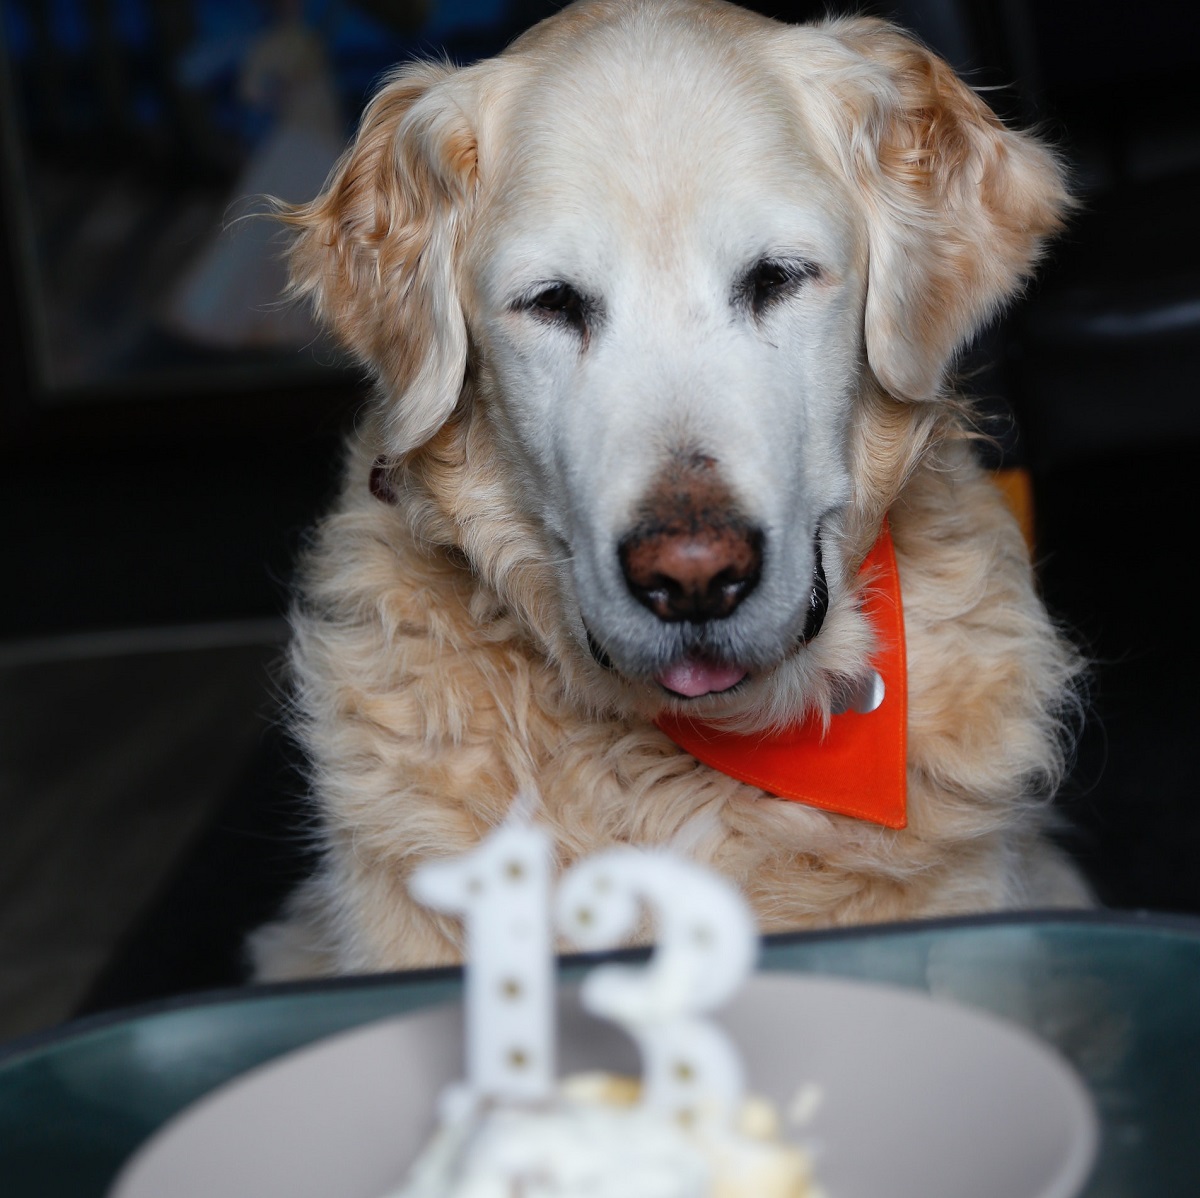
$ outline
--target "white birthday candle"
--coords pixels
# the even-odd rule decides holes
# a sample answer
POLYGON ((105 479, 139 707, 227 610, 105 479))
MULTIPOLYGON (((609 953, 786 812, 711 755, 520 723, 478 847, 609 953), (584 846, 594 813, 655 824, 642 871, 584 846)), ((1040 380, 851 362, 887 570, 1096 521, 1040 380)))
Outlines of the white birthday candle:
POLYGON ((555 1078, 554 978, 549 905, 551 850, 548 834, 518 813, 470 852, 456 859, 426 863, 415 872, 409 888, 417 900, 438 910, 463 916, 466 930, 465 1029, 467 1076, 465 1082, 467 1100, 495 1099, 531 1102, 549 1097, 555 1078))
POLYGON ((701 1017, 731 996, 752 969, 758 948, 753 916, 741 895, 725 880, 689 862, 660 853, 620 848, 587 859, 570 870, 560 885, 557 901, 558 925, 584 948, 605 948, 637 932, 645 904, 653 914, 655 949, 645 968, 613 964, 594 969, 583 982, 582 999, 588 1011, 621 1025, 637 1042, 643 1058, 643 1104, 695 1125, 726 1123, 741 1104, 744 1083, 740 1059, 729 1037, 718 1025, 701 1017))

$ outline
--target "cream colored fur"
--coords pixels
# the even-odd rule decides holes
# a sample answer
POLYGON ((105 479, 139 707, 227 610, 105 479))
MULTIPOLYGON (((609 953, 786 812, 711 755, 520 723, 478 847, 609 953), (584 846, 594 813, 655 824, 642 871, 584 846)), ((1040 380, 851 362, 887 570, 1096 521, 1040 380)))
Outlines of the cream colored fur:
POLYGON ((1000 494, 974 461, 968 413, 945 388, 955 351, 1021 285, 1068 203, 1056 159, 1029 136, 1006 130, 944 64, 893 28, 867 19, 791 28, 706 0, 600 0, 566 9, 496 58, 463 70, 428 64, 406 67, 382 89, 322 197, 293 212, 295 286, 379 379, 375 403, 350 443, 343 497, 315 534, 294 616, 295 727, 311 758, 322 867, 252 944, 259 977, 404 968, 455 960, 458 928, 409 899, 406 880, 420 860, 462 852, 502 819, 518 790, 537 791, 562 864, 613 843, 672 845, 739 882, 767 931, 1086 901, 1086 888, 1045 839, 1080 663, 1039 602, 1024 541, 1000 494), (770 531, 761 586, 720 628, 721 644, 751 668, 742 687, 691 701, 690 711, 748 730, 831 709, 840 682, 866 670, 874 640, 859 610, 857 568, 890 513, 903 589, 909 669, 909 825, 899 832, 772 798, 701 765, 672 744, 650 720, 677 701, 651 679, 681 643, 623 592, 612 546, 673 455, 700 452, 716 462, 738 503, 770 531), (740 272, 761 253, 813 263, 812 278, 753 317, 735 297, 740 272), (795 639, 819 536, 832 600, 823 631, 805 646, 795 639), (528 296, 566 276, 594 299, 578 329, 529 305, 528 296), (617 668, 605 669, 588 650, 585 626, 597 633, 617 668))

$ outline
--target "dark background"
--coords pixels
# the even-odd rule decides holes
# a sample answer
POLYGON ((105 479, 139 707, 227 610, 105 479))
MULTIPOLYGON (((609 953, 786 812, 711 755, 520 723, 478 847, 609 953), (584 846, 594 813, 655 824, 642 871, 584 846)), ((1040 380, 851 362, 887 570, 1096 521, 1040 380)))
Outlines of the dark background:
MULTIPOLYGON (((154 868, 131 863, 89 876, 96 903, 122 911, 97 936, 67 998, 42 1006, 34 979, 22 992, 23 1012, 0 1035, 91 1009, 236 979, 242 931, 267 914, 306 863, 298 826, 303 774, 278 727, 278 658, 290 571, 305 529, 332 498, 341 435, 364 399, 364 382, 324 345, 269 352, 188 345, 158 329, 145 242, 182 203, 220 205, 269 131, 269 116, 239 106, 234 68, 212 68, 202 87, 181 85, 179 63, 197 47, 251 34, 278 14, 256 4, 4 0, 6 169, 0 184, 0 570, 0 819, 46 822, 16 867, 0 853, 0 966, 37 978, 56 973, 54 899, 85 884, 53 851, 65 828, 88 829, 71 796, 110 790, 124 802, 94 820, 113 864, 162 817, 164 793, 177 794, 179 832, 148 841, 154 868), (96 345, 92 363, 65 383, 46 349, 44 296, 58 297, 96 345), (79 234, 102 194, 117 185, 134 189, 145 217, 99 247, 79 234), (162 716, 179 695, 226 723, 162 716), (151 775, 137 769, 152 747, 175 746, 151 775), (206 766, 214 775, 197 796, 181 784, 206 766), (108 900, 131 877, 137 892, 123 904, 108 900), (34 890, 49 914, 25 913, 34 890), (39 270, 59 287, 38 292, 39 270)), ((1200 418, 1194 398, 1200 342, 1200 103, 1200 10, 1164 0, 1128 5, 1111 0, 915 0, 853 7, 899 18, 952 60, 1008 120, 1039 126, 1069 157, 1082 210, 1029 296, 968 356, 972 388, 993 413, 1005 464, 1026 466, 1034 481, 1038 567, 1047 603, 1095 661, 1085 732, 1061 805, 1070 828, 1064 839, 1112 906, 1200 912, 1200 825, 1191 752, 1199 712, 1192 524, 1200 418)), ((552 6, 531 0, 453 5, 327 3, 306 8, 327 42, 347 127, 382 70, 406 54, 441 49, 462 62, 494 50, 552 6)), ((820 16, 825 4, 748 4, 785 20, 820 16)), ((150 256, 154 265, 185 248, 166 239, 150 256)))

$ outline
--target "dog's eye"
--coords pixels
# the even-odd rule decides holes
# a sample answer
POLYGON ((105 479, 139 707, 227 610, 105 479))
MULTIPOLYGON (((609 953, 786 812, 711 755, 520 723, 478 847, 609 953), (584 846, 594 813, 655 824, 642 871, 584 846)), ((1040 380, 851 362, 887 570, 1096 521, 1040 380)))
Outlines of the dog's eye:
POLYGON ((564 324, 583 334, 586 330, 588 307, 584 297, 573 287, 567 283, 559 282, 543 288, 527 300, 526 308, 541 318, 564 324))
POLYGON ((755 316, 760 315, 775 302, 793 293, 806 281, 818 275, 818 268, 810 262, 764 258, 756 263, 742 280, 738 289, 739 297, 755 316))

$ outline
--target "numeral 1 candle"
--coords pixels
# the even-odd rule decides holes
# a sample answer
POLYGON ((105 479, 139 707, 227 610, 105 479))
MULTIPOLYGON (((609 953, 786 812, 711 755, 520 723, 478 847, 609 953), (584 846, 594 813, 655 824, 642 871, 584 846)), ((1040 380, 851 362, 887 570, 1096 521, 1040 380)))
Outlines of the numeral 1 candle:
POLYGON ((465 996, 466 1100, 476 1102, 489 1099, 534 1102, 549 1098, 555 1081, 554 961, 550 921, 551 847, 547 833, 517 813, 469 853, 457 858, 426 863, 415 872, 409 888, 416 899, 434 909, 461 916, 465 924, 465 996))

